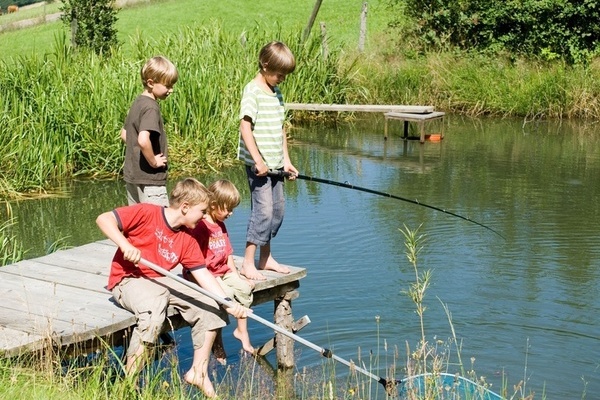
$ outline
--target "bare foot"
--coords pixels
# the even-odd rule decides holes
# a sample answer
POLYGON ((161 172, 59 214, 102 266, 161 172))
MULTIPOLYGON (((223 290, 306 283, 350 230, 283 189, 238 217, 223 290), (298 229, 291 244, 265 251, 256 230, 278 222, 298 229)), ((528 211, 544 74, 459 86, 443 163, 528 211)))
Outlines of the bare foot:
POLYGON ((257 354, 254 348, 251 344, 248 333, 246 332, 245 334, 241 332, 237 327, 233 332, 234 337, 239 340, 242 344, 242 348, 247 352, 252 355, 253 355, 257 354))
POLYGON ((264 266, 264 267, 259 265, 259 269, 269 270, 283 274, 288 274, 292 271, 289 268, 280 264, 270 255, 269 256, 264 266))
POLYGON ((202 390, 204 394, 207 398, 216 398, 216 393, 212 384, 208 376, 203 376, 200 372, 196 373, 192 367, 184 376, 184 379, 188 384, 196 386, 202 390))
POLYGON ((266 280, 266 277, 258 271, 254 265, 247 264, 243 264, 240 271, 240 274, 244 276, 248 279, 255 280, 259 281, 266 280))
POLYGON ((222 338, 222 330, 220 329, 217 331, 217 335, 214 342, 213 343, 212 348, 212 352, 218 363, 224 366, 226 365, 226 354, 223 343, 222 338))

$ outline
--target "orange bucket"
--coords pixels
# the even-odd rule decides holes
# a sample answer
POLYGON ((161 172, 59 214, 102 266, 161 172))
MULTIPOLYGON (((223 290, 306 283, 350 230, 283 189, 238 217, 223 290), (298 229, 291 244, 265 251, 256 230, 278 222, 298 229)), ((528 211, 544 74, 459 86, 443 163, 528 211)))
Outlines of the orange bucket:
POLYGON ((433 142, 437 142, 441 140, 442 140, 442 138, 441 134, 437 133, 436 134, 432 134, 426 135, 426 140, 433 142))

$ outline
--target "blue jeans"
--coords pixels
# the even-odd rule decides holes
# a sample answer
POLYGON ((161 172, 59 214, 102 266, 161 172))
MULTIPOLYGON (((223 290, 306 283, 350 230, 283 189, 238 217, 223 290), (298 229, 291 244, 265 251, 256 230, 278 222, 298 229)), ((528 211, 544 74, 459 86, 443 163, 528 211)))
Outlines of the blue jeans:
POLYGON ((246 241, 254 244, 258 246, 263 246, 269 243, 272 238, 275 237, 283 221, 285 204, 284 193, 284 177, 257 176, 253 171, 251 166, 246 166, 246 170, 251 194, 251 214, 247 230, 246 241))

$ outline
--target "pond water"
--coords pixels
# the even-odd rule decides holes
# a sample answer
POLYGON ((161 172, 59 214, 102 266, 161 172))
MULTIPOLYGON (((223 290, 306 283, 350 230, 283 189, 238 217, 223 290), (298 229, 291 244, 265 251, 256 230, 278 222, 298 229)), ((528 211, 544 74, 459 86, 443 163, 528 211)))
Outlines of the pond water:
MULTIPOLYGON (((597 231, 600 220, 600 128, 592 124, 526 122, 519 120, 445 118, 445 140, 422 144, 401 140, 401 124, 390 123, 391 137, 383 141, 383 117, 375 117, 331 127, 313 125, 293 130, 292 159, 302 174, 381 191, 442 208, 492 228, 503 236, 464 220, 414 204, 349 189, 300 180, 286 184, 287 206, 284 224, 272 245, 275 257, 284 263, 308 268, 308 276, 301 281, 300 297, 293 302, 295 318, 307 314, 313 322, 297 334, 318 345, 329 348, 342 358, 356 360, 359 349, 368 359, 368 352, 381 355, 381 377, 395 346, 405 360, 407 343, 414 350, 422 333, 414 305, 405 293, 416 275, 405 254, 403 225, 427 235, 427 241, 418 259, 418 269, 432 271, 431 285, 426 293, 425 330, 427 341, 446 340, 453 335, 443 305, 449 309, 465 367, 485 376, 499 392, 504 372, 509 388, 525 379, 526 394, 533 390, 539 400, 544 392, 547 399, 595 398, 600 391, 600 236, 597 231)), ((64 185, 70 192, 69 197, 10 203, 18 222, 13 231, 29 250, 28 258, 43 255, 54 241, 75 246, 103 238, 93 222, 97 215, 126 201, 122 181, 104 182, 72 182, 64 185)), ((217 175, 199 177, 204 183, 221 176, 234 181, 245 199, 227 222, 236 254, 243 254, 245 228, 249 213, 248 191, 241 168, 233 168, 217 175)), ((317 352, 296 344, 298 366, 319 366, 324 360, 317 352)), ((251 320, 250 332, 254 345, 260 345, 273 335, 268 329, 251 320)), ((237 361, 239 345, 227 330, 224 335, 230 364, 237 361)), ((255 308, 256 313, 270 320, 273 306, 268 304, 255 308)), ((181 352, 189 364, 190 350, 185 339, 181 352)), ((342 364, 335 369, 341 377, 349 372, 342 364)))

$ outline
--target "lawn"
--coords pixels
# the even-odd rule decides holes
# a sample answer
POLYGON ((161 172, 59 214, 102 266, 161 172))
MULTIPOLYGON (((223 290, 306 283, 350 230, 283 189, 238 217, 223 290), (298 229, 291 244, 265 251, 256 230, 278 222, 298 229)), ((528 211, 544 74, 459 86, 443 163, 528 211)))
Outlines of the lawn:
MULTIPOLYGON (((152 0, 122 9, 118 14, 117 28, 120 42, 126 52, 131 51, 130 38, 139 34, 150 40, 176 32, 183 27, 198 24, 207 24, 217 21, 226 30, 241 34, 253 30, 258 26, 265 31, 301 31, 305 28, 314 6, 314 0, 273 0, 267 3, 263 2, 232 0, 152 0)), ((319 33, 321 21, 325 24, 329 40, 346 44, 351 49, 355 49, 358 43, 361 10, 363 5, 363 0, 328 0, 323 2, 313 28, 313 33, 319 33)), ((0 58, 4 60, 33 53, 42 54, 50 51, 57 35, 68 31, 63 23, 59 21, 24 29, 0 33, 0 58)), ((368 4, 368 34, 366 47, 378 45, 376 41, 386 27, 388 18, 386 6, 384 0, 374 0, 368 4)), ((32 18, 44 12, 44 6, 22 11, 32 18)), ((6 24, 5 18, 15 18, 15 14, 0 16, 0 24, 6 24)))

